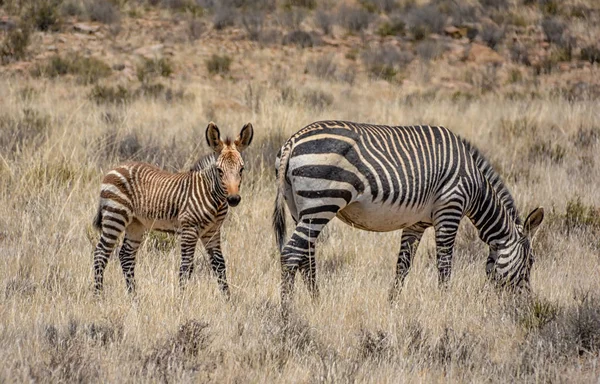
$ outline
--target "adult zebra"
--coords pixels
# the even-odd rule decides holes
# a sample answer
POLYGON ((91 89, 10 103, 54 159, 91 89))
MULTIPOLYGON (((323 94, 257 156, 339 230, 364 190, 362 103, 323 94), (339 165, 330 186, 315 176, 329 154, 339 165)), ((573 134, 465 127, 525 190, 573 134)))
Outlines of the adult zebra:
POLYGON ((220 229, 230 206, 235 207, 240 201, 239 191, 244 163, 240 153, 251 143, 253 136, 252 124, 246 124, 235 141, 221 139, 218 127, 211 121, 206 130, 206 141, 216 153, 204 157, 189 172, 169 173, 145 163, 130 163, 115 168, 107 173, 102 181, 99 209, 93 224, 102 232, 94 253, 95 289, 97 293, 102 291, 104 268, 120 236, 124 234, 123 244, 119 252, 119 258, 129 293, 135 291, 134 271, 136 254, 146 230, 181 233, 181 264, 179 274, 181 286, 190 277, 193 270, 195 248, 199 238, 209 254, 213 270, 216 274, 222 291, 228 295, 225 264, 220 247, 220 229))
POLYGON ((301 272, 311 292, 318 295, 315 274, 315 240, 326 224, 335 217, 352 226, 365 230, 382 232, 403 229, 394 285, 389 296, 393 298, 407 275, 416 246, 426 228, 433 226, 435 230, 439 281, 443 286, 450 277, 453 248, 460 221, 466 214, 478 230, 480 238, 490 246, 486 268, 487 275, 503 285, 529 290, 529 276, 533 261, 530 238, 543 220, 543 208, 534 208, 523 224, 519 217, 512 197, 491 165, 473 146, 444 127, 426 126, 389 126, 362 124, 340 121, 320 121, 307 126, 290 137, 280 150, 276 161, 277 177, 277 194, 273 216, 273 225, 281 255, 282 277, 282 303, 286 303, 292 293, 296 270, 301 272), (297 226, 288 242, 284 245, 286 227, 284 199, 297 226))

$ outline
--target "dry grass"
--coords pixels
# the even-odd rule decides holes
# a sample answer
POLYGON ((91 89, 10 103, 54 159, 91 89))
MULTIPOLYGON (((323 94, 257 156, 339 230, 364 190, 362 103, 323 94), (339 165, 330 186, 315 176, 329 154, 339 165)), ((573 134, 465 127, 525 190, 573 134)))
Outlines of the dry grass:
POLYGON ((89 88, 64 80, 1 78, 0 96, 3 106, 0 124, 0 180, 0 382, 15 381, 316 382, 472 382, 551 381, 592 382, 598 378, 600 267, 597 227, 587 224, 600 205, 600 166, 598 162, 600 118, 596 102, 572 103, 548 96, 522 102, 488 94, 473 101, 453 101, 433 96, 407 98, 407 93, 386 82, 368 80, 363 73, 355 85, 321 80, 305 81, 302 74, 261 84, 175 78, 172 87, 183 87, 196 97, 173 102, 139 97, 126 104, 97 104, 89 100, 89 88), (440 123, 475 142, 503 174, 523 213, 541 204, 549 213, 535 244, 538 253, 532 276, 534 299, 529 302, 501 296, 486 284, 484 269, 486 249, 468 222, 459 233, 451 287, 446 293, 438 290, 432 233, 427 232, 399 301, 391 306, 387 301, 400 241, 400 232, 385 234, 366 233, 334 221, 318 251, 318 278, 322 296, 313 303, 299 278, 292 319, 285 323, 278 312, 280 267, 270 223, 274 186, 273 164, 276 151, 286 137, 306 124, 323 117, 392 124, 440 123), (150 238, 140 249, 136 274, 139 290, 135 300, 127 295, 120 268, 113 257, 108 264, 104 297, 92 295, 92 249, 97 236, 91 225, 103 169, 130 158, 157 162, 169 170, 184 169, 205 152, 204 130, 209 119, 214 119, 225 133, 234 134, 249 120, 255 125, 255 139, 246 155, 248 172, 242 190, 242 203, 232 211, 224 227, 224 252, 233 294, 230 302, 223 299, 201 249, 196 253, 199 266, 185 292, 180 292, 177 282, 179 252, 171 239, 150 238), (291 103, 281 98, 284 87, 296 88, 300 94, 309 89, 335 95, 331 103, 312 108, 303 97, 291 103), (251 105, 227 104, 217 100, 246 100, 252 88, 251 105), (574 208, 584 217, 573 222, 574 208))

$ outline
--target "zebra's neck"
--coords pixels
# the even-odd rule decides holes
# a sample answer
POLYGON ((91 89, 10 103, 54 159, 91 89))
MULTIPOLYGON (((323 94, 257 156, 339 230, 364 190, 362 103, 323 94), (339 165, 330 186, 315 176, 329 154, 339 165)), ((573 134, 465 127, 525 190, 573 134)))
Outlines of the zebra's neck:
POLYGON ((485 177, 483 179, 483 187, 475 200, 469 214, 470 219, 478 230, 480 238, 489 245, 493 247, 500 243, 508 243, 518 239, 518 233, 516 224, 514 218, 500 198, 496 191, 485 177))
POLYGON ((206 186, 208 191, 219 201, 225 201, 227 196, 226 191, 218 170, 215 164, 210 165, 205 167, 198 171, 192 171, 192 174, 195 175, 201 179, 202 183, 206 186))

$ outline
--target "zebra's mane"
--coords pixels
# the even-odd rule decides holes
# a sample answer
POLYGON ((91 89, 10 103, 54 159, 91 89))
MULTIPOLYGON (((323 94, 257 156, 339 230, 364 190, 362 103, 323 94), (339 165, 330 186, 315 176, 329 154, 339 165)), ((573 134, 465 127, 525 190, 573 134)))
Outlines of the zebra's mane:
POLYGON ((517 224, 521 225, 522 223, 519 217, 515 202, 510 192, 497 172, 493 168, 489 161, 475 146, 465 139, 461 138, 462 142, 467 148, 475 161, 476 165, 495 191, 509 214, 517 224))
POLYGON ((218 157, 215 153, 211 153, 200 158, 190 169, 190 171, 195 172, 199 172, 204 170, 212 166, 216 165, 216 161, 218 157))

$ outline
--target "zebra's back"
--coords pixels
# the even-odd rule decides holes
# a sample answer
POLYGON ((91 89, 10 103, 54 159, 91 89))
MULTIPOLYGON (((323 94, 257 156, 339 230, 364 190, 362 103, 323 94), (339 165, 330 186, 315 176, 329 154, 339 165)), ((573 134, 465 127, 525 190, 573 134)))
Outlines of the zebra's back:
POLYGON ((391 231, 422 221, 431 221, 431 213, 442 192, 456 186, 474 167, 474 162, 462 140, 444 127, 428 126, 389 126, 361 124, 339 121, 315 122, 301 130, 286 143, 289 148, 289 162, 286 175, 296 192, 287 191, 287 195, 294 198, 296 206, 300 206, 298 215, 303 217, 302 210, 310 209, 312 198, 314 205, 322 205, 324 200, 345 200, 337 215, 342 221, 360 228, 375 231, 391 231))

